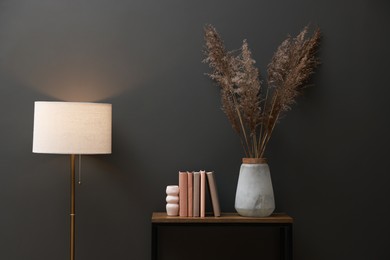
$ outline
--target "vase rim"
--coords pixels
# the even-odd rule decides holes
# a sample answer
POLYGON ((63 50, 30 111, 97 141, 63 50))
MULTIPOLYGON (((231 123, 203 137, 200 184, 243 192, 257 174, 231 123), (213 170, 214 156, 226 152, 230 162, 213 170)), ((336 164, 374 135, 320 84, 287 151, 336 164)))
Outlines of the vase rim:
POLYGON ((242 163, 247 164, 265 164, 267 163, 266 158, 242 158, 242 163))

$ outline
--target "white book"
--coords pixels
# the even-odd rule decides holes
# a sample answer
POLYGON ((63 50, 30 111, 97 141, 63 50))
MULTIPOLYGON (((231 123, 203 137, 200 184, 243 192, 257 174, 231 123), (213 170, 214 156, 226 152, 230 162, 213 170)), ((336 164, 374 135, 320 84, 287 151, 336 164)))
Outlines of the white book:
POLYGON ((205 202, 206 184, 206 172, 204 171, 200 171, 200 217, 205 217, 205 206, 206 200, 205 202))
POLYGON ((193 175, 193 216, 195 217, 199 217, 200 215, 200 173, 198 172, 194 172, 193 175))

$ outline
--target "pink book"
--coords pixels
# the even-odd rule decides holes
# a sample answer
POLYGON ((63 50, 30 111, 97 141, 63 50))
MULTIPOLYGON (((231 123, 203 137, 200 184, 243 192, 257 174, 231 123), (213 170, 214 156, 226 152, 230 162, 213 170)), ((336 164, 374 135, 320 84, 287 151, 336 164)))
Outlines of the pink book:
POLYGON ((193 215, 193 172, 187 172, 188 180, 187 182, 188 186, 187 196, 188 200, 187 206, 188 210, 188 217, 192 217, 193 215))
POLYGON ((205 203, 206 203, 205 199, 206 185, 206 172, 204 171, 200 171, 200 217, 205 217, 205 203))
POLYGON ((187 199, 188 187, 188 181, 187 172, 183 172, 179 171, 179 216, 183 217, 187 217, 188 216, 187 203, 188 197, 187 199))

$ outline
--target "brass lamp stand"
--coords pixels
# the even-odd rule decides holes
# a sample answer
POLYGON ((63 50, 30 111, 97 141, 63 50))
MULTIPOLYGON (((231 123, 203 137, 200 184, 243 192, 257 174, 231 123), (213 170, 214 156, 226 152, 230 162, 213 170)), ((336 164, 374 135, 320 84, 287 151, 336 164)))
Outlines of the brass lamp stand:
POLYGON ((75 259, 75 155, 71 153, 70 158, 71 178, 71 202, 70 221, 70 259, 73 260, 75 259))

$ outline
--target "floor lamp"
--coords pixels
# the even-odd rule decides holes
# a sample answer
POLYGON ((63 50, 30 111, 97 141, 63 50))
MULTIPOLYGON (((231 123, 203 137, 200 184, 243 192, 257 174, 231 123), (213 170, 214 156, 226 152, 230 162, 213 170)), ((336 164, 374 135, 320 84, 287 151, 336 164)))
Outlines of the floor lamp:
POLYGON ((111 127, 112 117, 112 108, 111 104, 76 102, 62 102, 36 101, 34 109, 33 153, 60 154, 66 154, 70 155, 71 189, 70 231, 70 259, 75 260, 75 155, 88 154, 111 154, 111 139, 112 131, 111 127))

